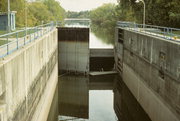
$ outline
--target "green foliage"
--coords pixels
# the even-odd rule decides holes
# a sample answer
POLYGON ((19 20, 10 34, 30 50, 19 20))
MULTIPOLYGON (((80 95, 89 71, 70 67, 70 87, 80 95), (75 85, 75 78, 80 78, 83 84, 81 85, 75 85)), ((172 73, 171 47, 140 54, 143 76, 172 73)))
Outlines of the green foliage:
MULTIPOLYGON (((180 26, 180 22, 179 24, 180 18, 180 1, 178 0, 144 0, 144 1, 146 5, 146 24, 150 24, 164 26, 175 27, 179 28, 180 26)), ((142 23, 143 19, 143 6, 142 2, 138 3, 135 3, 136 0, 121 0, 121 3, 120 1, 119 6, 123 9, 122 14, 126 15, 125 16, 125 20, 124 18, 123 20, 135 21, 139 23, 142 23), (130 11, 132 12, 131 16, 134 18, 126 18, 131 15, 128 15, 128 11, 130 11)))
MULTIPOLYGON (((37 0, 34 2, 25 2, 28 0, 10 0, 10 7, 11 11, 17 11, 16 16, 16 26, 19 27, 24 27, 26 22, 25 12, 26 14, 27 12, 27 25, 29 26, 33 26, 41 24, 42 22, 45 23, 49 22, 50 21, 61 21, 64 19, 65 15, 65 11, 60 5, 60 3, 54 0, 37 0)), ((0 0, 0 12, 7 12, 7 0, 0 0)))
POLYGON ((0 0, 0 12, 3 12, 7 11, 7 0, 0 0))
POLYGON ((38 25, 42 23, 42 22, 45 23, 49 22, 49 21, 53 20, 53 16, 51 12, 49 11, 48 10, 47 6, 41 2, 32 2, 34 3, 30 3, 28 7, 28 11, 29 9, 28 13, 30 13, 30 16, 28 15, 29 16, 28 19, 33 21, 28 21, 29 24, 34 25, 32 24, 38 25), (34 23, 31 23, 32 22, 34 23))
POLYGON ((90 14, 90 16, 92 23, 97 25, 102 28, 105 28, 111 31, 113 31, 111 30, 115 27, 116 21, 116 8, 115 4, 104 4, 104 5, 96 9, 91 11, 90 14))
POLYGON ((53 17, 53 20, 60 21, 62 21, 65 17, 65 11, 60 5, 60 3, 54 0, 45 0, 44 3, 47 7, 48 9, 51 13, 53 17))
POLYGON ((114 4, 104 4, 103 6, 99 7, 98 8, 91 11, 90 14, 90 18, 92 22, 92 30, 95 34, 97 36, 101 38, 107 42, 105 43, 115 43, 113 42, 114 38, 114 29, 116 25, 117 20, 122 17, 121 14, 118 14, 122 11, 121 10, 116 8, 118 7, 114 4))
POLYGON ((7 40, 0 40, 0 46, 6 44, 7 42, 7 40))
MULTIPOLYGON (((21 26, 24 25, 24 19, 23 15, 24 17, 25 2, 24 0, 11 0, 10 3, 10 7, 11 11, 17 11, 16 18, 16 22, 17 26, 21 26)), ((0 12, 7 12, 8 10, 7 6, 8 6, 7 0, 0 0, 0 12)))
POLYGON ((114 38, 114 33, 113 32, 108 30, 108 29, 98 27, 96 24, 92 24, 91 27, 92 32, 97 36, 95 37, 101 38, 99 39, 103 40, 104 43, 110 44, 114 44, 114 40, 113 42, 114 38))

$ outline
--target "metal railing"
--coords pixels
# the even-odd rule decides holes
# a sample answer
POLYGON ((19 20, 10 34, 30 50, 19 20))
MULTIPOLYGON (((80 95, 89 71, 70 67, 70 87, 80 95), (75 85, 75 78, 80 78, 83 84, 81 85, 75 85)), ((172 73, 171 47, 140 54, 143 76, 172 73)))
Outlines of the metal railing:
POLYGON ((5 57, 5 56, 10 54, 16 50, 17 50, 23 46, 41 37, 47 33, 53 30, 53 29, 56 25, 56 23, 52 22, 51 23, 45 24, 39 26, 33 27, 29 27, 25 29, 14 32, 9 33, 1 35, 0 36, 0 58, 5 57))
POLYGON ((131 22, 118 21, 117 24, 117 26, 123 28, 134 31, 139 32, 140 32, 154 36, 159 37, 165 39, 171 40, 173 41, 180 42, 180 29, 176 28, 163 27, 161 26, 150 25, 144 24, 146 25, 140 24, 139 24, 131 22))

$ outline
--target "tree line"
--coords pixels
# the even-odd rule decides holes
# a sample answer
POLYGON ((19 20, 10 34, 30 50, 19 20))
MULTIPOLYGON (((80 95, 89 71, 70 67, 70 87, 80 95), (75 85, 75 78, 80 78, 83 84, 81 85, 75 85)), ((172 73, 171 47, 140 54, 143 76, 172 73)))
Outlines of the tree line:
MULTIPOLYGON (((81 16, 90 18, 94 24, 95 24, 101 27, 109 27, 109 29, 113 29, 110 26, 114 27, 116 22, 119 21, 130 21, 142 24, 143 22, 143 4, 142 2, 136 3, 136 0, 118 0, 118 4, 117 5, 113 4, 105 4, 93 10, 84 12, 83 11, 79 12, 67 12, 67 17, 70 17, 75 18, 73 17, 81 18, 81 16)), ((146 24, 163 26, 170 27, 180 28, 180 0, 144 0, 146 7, 146 24)))
MULTIPOLYGON (((180 7, 180 0, 144 0, 146 7, 146 23, 149 24, 163 26, 180 28, 180 7)), ((119 9, 121 9, 121 13, 125 15, 122 19, 124 20, 135 21, 139 23, 142 23, 143 18, 143 6, 142 2, 138 3, 136 3, 136 0, 120 0, 119 3, 119 9), (132 18, 128 18, 128 13, 131 13, 132 18)))
POLYGON ((89 18, 90 16, 90 11, 83 11, 77 12, 71 11, 67 11, 66 13, 66 17, 69 18, 89 18))
MULTIPOLYGON (((10 7, 11 11, 17 11, 16 16, 16 26, 19 27, 24 27, 26 23, 26 13, 27 15, 27 26, 34 26, 39 25, 43 23, 47 23, 51 21, 62 21, 65 17, 65 10, 61 7, 60 3, 54 0, 37 0, 33 2, 29 2, 26 0, 10 0, 10 7)), ((7 0, 0 0, 0 12, 7 12, 7 0)))
MULTIPOLYGON (((113 4, 105 4, 89 12, 90 14, 90 18, 92 22, 93 26, 93 30, 94 29, 96 33, 99 29, 103 29, 97 33, 102 33, 100 34, 102 35, 108 35, 114 33, 114 29, 117 21, 126 21, 135 22, 141 24, 143 23, 143 4, 142 2, 136 3, 136 0, 119 0, 117 5, 113 4)), ((146 7, 146 24, 154 25, 163 26, 167 27, 180 28, 180 0, 144 0, 146 7)), ((111 37, 114 38, 113 34, 111 37)))

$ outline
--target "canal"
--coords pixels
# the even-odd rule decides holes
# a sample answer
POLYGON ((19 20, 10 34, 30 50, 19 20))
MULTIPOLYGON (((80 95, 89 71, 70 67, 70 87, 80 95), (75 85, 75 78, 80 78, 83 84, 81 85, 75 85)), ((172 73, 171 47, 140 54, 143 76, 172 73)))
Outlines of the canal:
MULTIPOLYGON (((148 116, 141 107, 131 93, 122 80, 118 75, 91 76, 85 76, 77 74, 73 75, 67 74, 59 76, 59 80, 54 97, 50 112, 48 117, 48 121, 150 121, 148 116)), ((89 48, 113 48, 113 44, 106 41, 102 39, 107 37, 96 36, 98 34, 92 31, 90 33, 90 43, 89 48)), ((72 27, 84 27, 77 24, 67 25, 72 27)), ((107 65, 112 62, 106 62, 107 65)))

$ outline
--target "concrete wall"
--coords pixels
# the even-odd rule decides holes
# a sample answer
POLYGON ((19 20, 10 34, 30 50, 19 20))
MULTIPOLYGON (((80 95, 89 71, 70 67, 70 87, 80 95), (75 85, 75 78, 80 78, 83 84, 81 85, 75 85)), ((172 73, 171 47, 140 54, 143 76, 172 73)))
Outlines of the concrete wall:
POLYGON ((114 49, 90 49, 90 61, 89 65, 90 67, 90 71, 109 71, 114 69, 114 49))
POLYGON ((90 49, 90 57, 114 57, 114 49, 90 49))
POLYGON ((59 64, 59 70, 62 71, 68 71, 84 73, 89 72, 89 28, 58 28, 58 52, 59 60, 58 58, 59 64))
POLYGON ((51 76, 55 66, 57 62, 57 30, 55 29, 41 38, 40 38, 18 50, 12 54, 7 56, 1 60, 0 61, 0 91, 1 97, 0 95, 2 109, 0 111, 1 121, 29 121, 31 120, 36 109, 40 101, 43 96, 46 89, 46 85, 48 82, 51 76))
POLYGON ((89 72, 89 43, 85 42, 72 42, 74 41, 69 42, 65 41, 65 42, 60 41, 62 42, 59 42, 59 69, 62 70, 78 72, 89 72))
MULTIPOLYGON (((116 58, 116 65, 118 65, 118 58, 122 58, 123 62, 123 72, 122 76, 124 81, 125 82, 141 105, 148 114, 153 121, 179 121, 180 119, 180 68, 179 70, 180 62, 180 53, 179 49, 180 47, 179 43, 158 38, 126 30, 123 30, 123 38, 122 36, 123 42, 118 42, 118 36, 116 41, 119 45, 116 48, 117 55, 116 58), (121 57, 120 51, 124 52, 121 57)), ((122 30, 117 30, 120 31, 122 30)))

